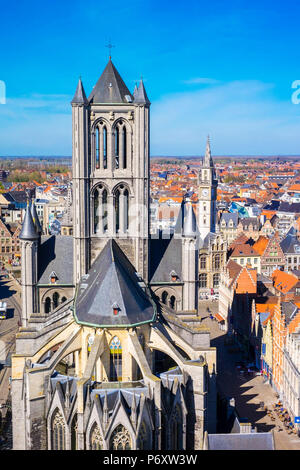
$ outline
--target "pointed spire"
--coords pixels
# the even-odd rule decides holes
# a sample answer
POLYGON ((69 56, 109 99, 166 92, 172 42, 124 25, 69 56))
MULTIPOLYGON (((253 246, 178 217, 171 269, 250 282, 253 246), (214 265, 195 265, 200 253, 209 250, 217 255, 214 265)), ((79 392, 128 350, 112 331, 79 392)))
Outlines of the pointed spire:
POLYGON ((104 425, 107 425, 108 421, 108 404, 107 395, 107 391, 105 391, 104 401, 103 410, 103 421, 104 425))
POLYGON ((131 420, 133 425, 135 426, 137 421, 137 414, 136 403, 135 390, 133 393, 133 397, 131 407, 131 420))
POLYGON ((69 379, 67 378, 66 388, 65 397, 65 409, 68 410, 69 410, 70 404, 70 394, 69 379))
POLYGON ((84 104, 88 104, 88 100, 87 100, 83 85, 80 77, 79 79, 76 91, 72 101, 71 100, 71 104, 77 104, 81 105, 84 104))
POLYGON ((21 231, 19 237, 20 240, 24 240, 33 241, 37 240, 39 237, 39 235, 36 230, 35 227, 31 213, 30 207, 29 205, 29 201, 28 201, 25 215, 21 231))
POLYGON ((134 97, 134 103, 145 104, 150 105, 150 102, 147 96, 143 81, 141 78, 139 86, 136 93, 134 97))
POLYGON ((137 82, 135 82, 135 87, 134 88, 133 95, 134 101, 138 92, 137 82))
POLYGON ((210 142, 210 138, 208 134, 207 140, 205 156, 203 162, 203 167, 208 168, 213 168, 214 166, 211 154, 210 142))
POLYGON ((189 199, 185 204, 186 207, 187 205, 186 211, 186 215, 183 222, 183 236, 186 237, 196 237, 197 233, 197 227, 196 218, 191 201, 189 199))
POLYGON ((36 231, 38 234, 42 234, 42 228, 39 219, 36 209, 35 203, 33 201, 31 204, 31 213, 32 217, 35 227, 36 231))
POLYGON ((130 103, 133 101, 133 97, 129 91, 126 85, 115 67, 110 58, 102 74, 93 89, 88 99, 89 103, 130 103))

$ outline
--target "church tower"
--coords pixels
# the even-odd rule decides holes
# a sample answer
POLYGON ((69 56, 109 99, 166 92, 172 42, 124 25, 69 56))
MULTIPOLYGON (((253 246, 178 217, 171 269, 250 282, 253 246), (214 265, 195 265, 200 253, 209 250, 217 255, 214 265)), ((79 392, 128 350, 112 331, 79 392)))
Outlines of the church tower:
POLYGON ((107 65, 88 98, 86 96, 80 79, 72 102, 73 126, 73 199, 74 241, 74 282, 78 283, 82 275, 86 274, 109 239, 114 238, 146 283, 148 279, 148 244, 149 224, 148 215, 149 193, 149 111, 150 103, 142 80, 131 94, 115 67, 110 57, 107 65))
POLYGON ((198 226, 201 238, 204 239, 209 232, 215 233, 216 217, 216 208, 217 186, 217 180, 215 175, 215 171, 211 153, 209 136, 207 140, 206 150, 201 169, 200 170, 198 178, 199 197, 198 216, 198 226))

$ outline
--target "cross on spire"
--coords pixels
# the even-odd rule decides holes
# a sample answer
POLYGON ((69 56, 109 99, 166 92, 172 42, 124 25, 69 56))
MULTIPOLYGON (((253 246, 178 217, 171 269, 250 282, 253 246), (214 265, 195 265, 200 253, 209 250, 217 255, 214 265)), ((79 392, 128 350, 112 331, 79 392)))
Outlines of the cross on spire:
POLYGON ((109 50, 109 59, 111 59, 111 49, 116 46, 110 43, 112 42, 110 40, 109 43, 104 47, 107 47, 109 50))

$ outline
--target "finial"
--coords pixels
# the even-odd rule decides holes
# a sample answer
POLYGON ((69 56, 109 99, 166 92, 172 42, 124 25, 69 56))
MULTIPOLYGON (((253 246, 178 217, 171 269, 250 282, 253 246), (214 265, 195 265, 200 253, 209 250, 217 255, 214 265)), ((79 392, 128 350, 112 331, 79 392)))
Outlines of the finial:
POLYGON ((109 60, 111 60, 111 49, 116 46, 110 43, 112 42, 110 40, 109 43, 104 47, 107 47, 109 50, 109 60))

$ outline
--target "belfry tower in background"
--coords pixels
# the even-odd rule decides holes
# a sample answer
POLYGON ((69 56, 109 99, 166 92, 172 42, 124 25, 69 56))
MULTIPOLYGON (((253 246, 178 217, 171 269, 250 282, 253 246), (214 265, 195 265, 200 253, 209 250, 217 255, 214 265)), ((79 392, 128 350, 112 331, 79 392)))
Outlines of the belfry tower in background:
POLYGON ((217 181, 215 173, 215 170, 211 154, 210 141, 208 136, 206 150, 202 165, 200 169, 198 180, 199 196, 198 222, 198 226, 201 238, 204 239, 209 232, 215 233, 216 215, 217 181))
POLYGON ((149 114, 150 103, 142 80, 131 94, 112 62, 110 57, 107 65, 88 98, 87 98, 80 78, 72 103, 73 129, 73 204, 74 236, 74 284, 78 283, 82 275, 86 274, 94 261, 109 239, 114 238, 145 281, 148 282, 148 247, 149 225, 148 213, 149 197, 149 114))

